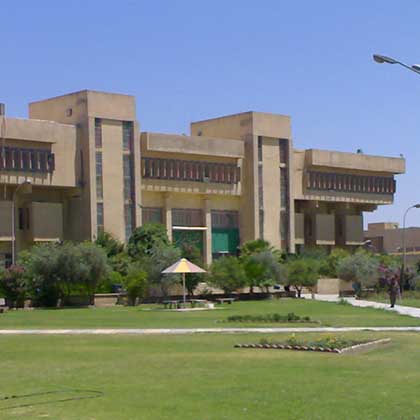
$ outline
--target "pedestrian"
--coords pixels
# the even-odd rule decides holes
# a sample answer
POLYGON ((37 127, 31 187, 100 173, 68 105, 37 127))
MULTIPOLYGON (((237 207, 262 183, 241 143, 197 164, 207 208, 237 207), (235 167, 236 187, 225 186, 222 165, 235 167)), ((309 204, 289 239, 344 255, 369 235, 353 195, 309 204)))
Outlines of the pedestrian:
POLYGON ((398 296, 400 290, 399 285, 397 278, 395 275, 391 277, 389 288, 389 292, 390 298, 391 308, 394 308, 397 296, 398 296))

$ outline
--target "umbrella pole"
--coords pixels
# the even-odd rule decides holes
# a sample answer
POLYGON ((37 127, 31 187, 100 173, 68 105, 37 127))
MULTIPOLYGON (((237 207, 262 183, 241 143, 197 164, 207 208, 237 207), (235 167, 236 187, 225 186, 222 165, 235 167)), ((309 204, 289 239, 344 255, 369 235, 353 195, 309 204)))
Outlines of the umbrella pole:
POLYGON ((186 299, 185 284, 185 273, 182 273, 183 287, 183 299, 184 305, 185 307, 186 299))

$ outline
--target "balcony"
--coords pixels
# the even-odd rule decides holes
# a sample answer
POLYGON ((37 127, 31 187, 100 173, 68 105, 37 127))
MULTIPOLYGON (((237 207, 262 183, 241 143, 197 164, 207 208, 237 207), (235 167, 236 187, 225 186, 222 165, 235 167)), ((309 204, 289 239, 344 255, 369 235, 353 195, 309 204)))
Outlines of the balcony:
POLYGON ((0 171, 17 172, 25 172, 51 174, 55 169, 55 155, 48 150, 42 149, 35 149, 12 147, 7 147, 1 148, 0 146, 0 171))
POLYGON ((196 161, 168 159, 142 157, 142 177, 148 179, 155 179, 206 183, 229 184, 238 184, 240 181, 240 168, 233 164, 216 163, 203 161, 196 161))
POLYGON ((308 191, 320 191, 339 192, 356 193, 393 195, 396 191, 396 183, 392 176, 381 176, 359 175, 346 174, 340 173, 326 172, 308 171, 306 175, 305 186, 308 191))

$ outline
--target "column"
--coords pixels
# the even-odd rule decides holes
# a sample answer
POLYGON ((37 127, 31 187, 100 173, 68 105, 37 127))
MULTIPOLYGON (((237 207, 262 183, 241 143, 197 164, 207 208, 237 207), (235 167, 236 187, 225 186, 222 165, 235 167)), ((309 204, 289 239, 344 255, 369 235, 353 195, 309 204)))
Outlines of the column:
POLYGON ((167 234, 170 241, 172 241, 172 207, 170 194, 166 194, 164 198, 164 218, 167 230, 167 234))
POLYGON ((209 198, 205 198, 203 201, 204 224, 207 229, 204 232, 204 236, 203 240, 204 242, 203 246, 204 252, 204 263, 209 266, 212 261, 212 231, 211 208, 211 201, 209 198))

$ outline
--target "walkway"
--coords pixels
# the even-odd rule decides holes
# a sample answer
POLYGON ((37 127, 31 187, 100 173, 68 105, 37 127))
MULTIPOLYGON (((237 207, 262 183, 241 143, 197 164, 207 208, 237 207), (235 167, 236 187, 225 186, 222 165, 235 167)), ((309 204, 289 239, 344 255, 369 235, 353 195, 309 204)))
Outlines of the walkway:
POLYGON ((36 329, 0 330, 0 335, 176 335, 216 333, 234 334, 243 333, 295 333, 326 332, 348 332, 361 331, 384 332, 420 332, 420 327, 311 327, 303 327, 301 328, 291 327, 277 328, 197 328, 155 329, 36 329))
MULTIPOLYGON (((378 309, 382 309, 393 312, 396 312, 400 314, 420 318, 420 308, 411 307, 399 305, 395 305, 394 309, 389 307, 391 306, 388 304, 378 302, 362 300, 358 300, 354 298, 344 298, 347 302, 354 306, 361 307, 370 307, 378 309)), ((323 301, 336 302, 340 300, 336 295, 315 295, 315 299, 323 301)))

